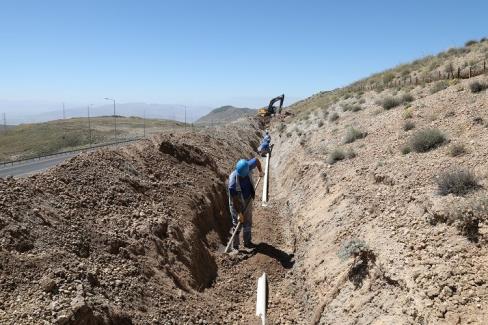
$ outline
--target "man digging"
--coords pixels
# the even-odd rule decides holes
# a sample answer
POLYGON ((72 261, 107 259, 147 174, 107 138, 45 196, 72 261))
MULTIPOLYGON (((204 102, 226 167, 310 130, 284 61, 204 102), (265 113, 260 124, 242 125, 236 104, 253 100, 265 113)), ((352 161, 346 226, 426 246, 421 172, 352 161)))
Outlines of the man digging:
MULTIPOLYGON (((255 191, 251 176, 253 169, 257 168, 259 172, 259 176, 263 178, 264 174, 259 159, 255 158, 248 160, 242 159, 237 162, 235 170, 233 170, 229 177, 228 184, 229 206, 234 230, 240 221, 241 225, 242 223, 244 247, 248 249, 252 249, 256 246, 252 242, 251 227, 252 229, 252 201, 255 197, 255 191)), ((233 249, 237 251, 239 248, 240 229, 238 229, 232 244, 233 249)))

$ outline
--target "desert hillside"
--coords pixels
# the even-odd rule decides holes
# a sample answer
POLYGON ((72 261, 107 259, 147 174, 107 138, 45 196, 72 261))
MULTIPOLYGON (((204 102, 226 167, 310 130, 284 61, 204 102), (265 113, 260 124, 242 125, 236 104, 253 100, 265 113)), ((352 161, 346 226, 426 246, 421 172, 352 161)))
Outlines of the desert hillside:
POLYGON ((240 108, 232 106, 223 106, 213 110, 206 115, 198 119, 195 123, 198 124, 214 125, 234 121, 242 117, 253 116, 256 114, 256 110, 247 108, 240 108))
POLYGON ((289 108, 296 116, 274 124, 276 144, 272 165, 275 173, 281 175, 278 191, 290 209, 297 241, 297 270, 305 276, 299 286, 304 286, 311 308, 306 313, 322 324, 412 324, 451 324, 484 323, 488 317, 486 313, 488 300, 488 250, 487 200, 488 110, 487 97, 488 78, 483 74, 470 79, 458 79, 451 76, 446 80, 396 86, 393 81, 410 75, 438 75, 438 71, 451 71, 451 65, 481 70, 488 53, 488 41, 470 42, 464 48, 452 50, 386 71, 342 89, 315 95, 289 108), (362 90, 360 85, 370 85, 375 90, 362 90))

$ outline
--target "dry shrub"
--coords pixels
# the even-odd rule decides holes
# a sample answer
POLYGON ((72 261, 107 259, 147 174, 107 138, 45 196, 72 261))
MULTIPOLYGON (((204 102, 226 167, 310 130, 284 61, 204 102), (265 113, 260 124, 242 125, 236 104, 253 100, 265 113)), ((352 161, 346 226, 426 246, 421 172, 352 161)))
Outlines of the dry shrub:
POLYGON ((455 157, 463 155, 466 153, 466 149, 464 145, 465 144, 454 144, 450 146, 449 150, 449 154, 451 157, 455 157))
POLYGON ((390 96, 386 97, 380 102, 380 104, 386 111, 393 108, 401 104, 401 103, 397 98, 390 96))
POLYGON ((454 169, 443 173, 439 175, 437 179, 438 191, 440 195, 444 195, 453 194, 459 196, 461 196, 479 188, 479 185, 477 181, 476 177, 473 172, 465 169, 454 169))
POLYGON ((405 121, 405 123, 403 125, 403 129, 404 131, 408 131, 414 129, 415 127, 415 123, 411 121, 405 121))
POLYGON ((410 140, 410 145, 412 150, 416 152, 426 152, 436 148, 443 144, 446 140, 446 138, 440 130, 436 129, 425 129, 421 130, 414 134, 410 140))
POLYGON ((338 120, 339 118, 339 114, 336 112, 333 113, 329 115, 329 120, 330 122, 334 122, 338 120))
POLYGON ((335 148, 328 154, 327 159, 327 163, 333 165, 331 164, 335 164, 338 161, 343 160, 346 158, 346 154, 345 154, 344 150, 343 150, 339 148, 335 148))
POLYGON ((344 143, 349 144, 347 143, 351 143, 359 139, 366 137, 367 133, 360 130, 356 129, 353 127, 349 127, 347 131, 344 139, 344 143))
POLYGON ((452 207, 449 207, 449 211, 447 217, 447 222, 456 226, 456 227, 461 234, 467 237, 467 239, 473 242, 478 242, 479 238, 479 224, 482 222, 486 222, 488 214, 488 197, 473 198, 465 204, 452 207))
POLYGON ((474 81, 470 83, 469 86, 472 93, 478 93, 488 88, 488 84, 477 81, 474 81))
POLYGON ((449 85, 450 84, 446 81, 444 80, 436 82, 431 88, 430 91, 431 94, 434 94, 442 90, 446 89, 449 85))

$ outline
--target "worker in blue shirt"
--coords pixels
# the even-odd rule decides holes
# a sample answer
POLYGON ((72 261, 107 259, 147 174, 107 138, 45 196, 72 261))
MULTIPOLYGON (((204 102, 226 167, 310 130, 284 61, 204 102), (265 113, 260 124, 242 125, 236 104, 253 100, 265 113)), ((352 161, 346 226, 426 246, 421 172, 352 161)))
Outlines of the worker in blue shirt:
POLYGON ((265 133, 263 137, 263 141, 265 141, 269 143, 271 142, 271 137, 268 130, 265 130, 265 133))
POLYGON ((268 153, 272 152, 270 147, 271 137, 268 130, 266 130, 266 131, 257 150, 259 154, 259 155, 264 156, 268 153))
MULTIPOLYGON (((252 201, 255 196, 255 191, 253 182, 251 177, 251 173, 253 169, 257 168, 259 172, 259 176, 263 177, 264 175, 260 161, 256 158, 248 160, 242 159, 237 162, 235 170, 233 170, 229 177, 228 183, 229 205, 234 230, 239 221, 242 225, 244 246, 247 248, 254 248, 254 244, 252 242, 251 230, 252 224, 252 201)), ((239 247, 240 228, 234 238, 233 247, 236 251, 239 247)))

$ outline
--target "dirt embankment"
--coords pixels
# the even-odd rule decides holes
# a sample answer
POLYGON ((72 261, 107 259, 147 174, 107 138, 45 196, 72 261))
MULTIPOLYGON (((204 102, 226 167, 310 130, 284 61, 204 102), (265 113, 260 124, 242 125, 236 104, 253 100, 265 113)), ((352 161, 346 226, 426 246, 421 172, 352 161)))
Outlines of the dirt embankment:
MULTIPOLYGON (((341 111, 335 108, 341 118, 327 121, 318 114, 311 114, 309 121, 287 120, 284 126, 277 123, 274 129, 275 153, 271 168, 280 176, 276 190, 289 207, 297 243, 295 272, 304 276, 295 280, 308 292, 303 297, 310 307, 306 312, 310 321, 315 317, 322 324, 484 324, 488 318, 488 253, 487 249, 488 231, 485 217, 480 216, 479 233, 476 238, 467 237, 448 219, 458 206, 468 206, 467 214, 477 213, 469 202, 482 202, 487 193, 487 164, 488 146, 486 93, 471 93, 469 85, 470 81, 463 81, 433 94, 420 86, 412 90, 414 101, 405 109, 401 107, 385 110, 378 106, 378 100, 391 94, 393 90, 378 95, 372 91, 357 95, 363 102, 361 111, 341 111), (478 186, 465 195, 440 195, 437 182, 443 172, 459 169, 467 169, 476 175, 478 186), (416 132, 428 128, 438 128, 448 139, 440 146, 427 152, 402 154, 402 149, 416 132), (337 253, 344 253, 340 246, 353 240, 363 241, 374 255, 366 264, 357 259, 354 265, 352 257, 341 260, 337 253), (344 140, 351 125, 358 130, 366 132, 366 136, 350 143, 344 140), (326 162, 336 148, 353 153, 332 164, 326 162), (452 154, 454 144, 466 149, 459 154, 452 154), (414 129, 404 129, 406 120, 414 125, 414 129)), ((333 114, 333 106, 328 113, 333 114)))
POLYGON ((227 127, 196 133, 165 134, 118 149, 106 149, 80 155, 47 172, 24 179, 0 180, 0 323, 15 324, 63 323, 78 324, 103 324, 192 323, 210 318, 212 311, 192 306, 201 291, 214 285, 218 275, 219 261, 215 253, 228 236, 230 225, 227 204, 227 196, 224 183, 236 160, 244 156, 250 157, 258 144, 261 126, 254 119, 244 123, 232 124, 227 127))

